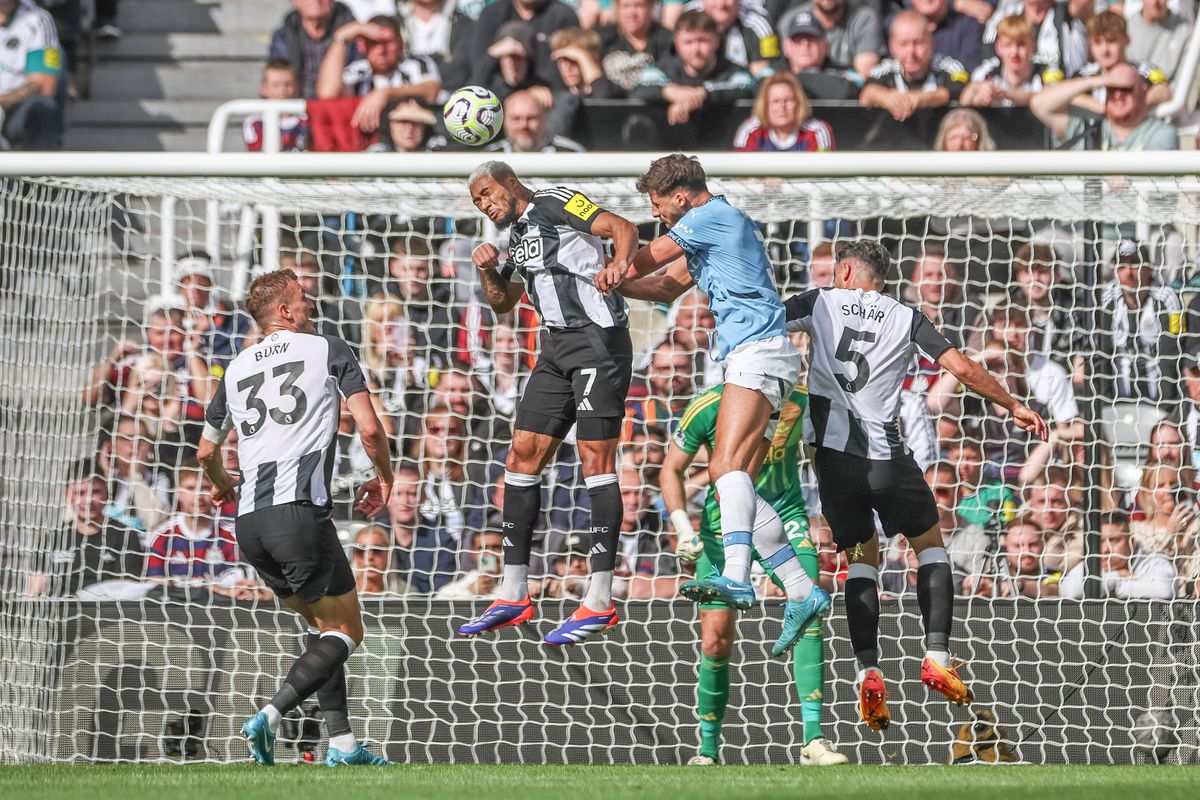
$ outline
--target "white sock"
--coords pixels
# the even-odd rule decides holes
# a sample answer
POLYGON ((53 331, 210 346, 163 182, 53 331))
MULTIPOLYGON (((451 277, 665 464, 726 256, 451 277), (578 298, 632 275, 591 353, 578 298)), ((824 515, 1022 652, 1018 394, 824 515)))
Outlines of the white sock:
POLYGON ((927 650, 924 657, 933 661, 938 665, 944 668, 949 668, 950 664, 950 655, 948 651, 943 651, 927 650))
POLYGON ((872 672, 879 672, 878 668, 872 667, 868 668, 862 668, 858 670, 857 677, 857 683, 861 684, 865 679, 868 674, 872 672))
POLYGON ((344 753, 351 753, 357 750, 358 746, 358 742, 353 732, 349 732, 335 736, 331 736, 329 740, 329 746, 344 753))
POLYGON ((277 731, 282 719, 281 713, 273 705, 269 704, 260 710, 266 715, 269 727, 273 733, 277 731))
POLYGON ((725 563, 722 576, 741 583, 748 583, 750 576, 751 546, 758 498, 749 474, 743 471, 734 471, 723 475, 715 481, 721 514, 725 563))
POLYGON ((788 600, 801 601, 808 597, 813 587, 813 583, 803 568, 784 532, 783 523, 774 508, 759 496, 757 501, 754 531, 752 535, 753 545, 761 557, 765 557, 766 561, 783 585, 788 600))
POLYGON ((612 570, 592 572, 587 593, 582 604, 592 611, 606 611, 612 604, 612 587, 614 574, 612 570))
POLYGON ((503 568, 502 580, 498 595, 499 599, 509 602, 519 602, 525 599, 529 594, 528 585, 528 565, 510 565, 506 564, 503 568))

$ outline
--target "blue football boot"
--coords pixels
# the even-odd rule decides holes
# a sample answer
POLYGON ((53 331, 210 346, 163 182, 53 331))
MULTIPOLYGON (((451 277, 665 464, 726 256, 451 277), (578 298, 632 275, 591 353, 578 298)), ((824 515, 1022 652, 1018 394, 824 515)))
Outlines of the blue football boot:
POLYGON ((324 764, 328 767, 353 766, 389 766, 393 763, 386 759, 369 751, 366 747, 360 744, 355 751, 349 753, 338 750, 329 746, 324 764))
POLYGON ((463 636, 473 636, 526 622, 533 618, 535 609, 528 595, 524 600, 516 603, 500 600, 494 601, 481 615, 459 627, 457 633, 463 636))
POLYGON ((262 712, 258 712, 243 724, 241 732, 250 748, 253 758, 259 765, 268 766, 273 766, 275 762, 275 746, 276 734, 272 732, 266 715, 262 712))
POLYGON ((785 604, 784 618, 781 634, 772 648, 772 656, 779 657, 788 652, 803 635, 805 630, 814 618, 825 614, 831 606, 831 598, 828 592, 819 586, 814 585, 808 597, 801 601, 788 600, 785 604))
POLYGON ((603 633, 617 624, 619 620, 615 606, 610 605, 607 610, 600 612, 593 611, 581 605, 570 617, 544 637, 544 644, 557 646, 578 644, 593 636, 603 633))

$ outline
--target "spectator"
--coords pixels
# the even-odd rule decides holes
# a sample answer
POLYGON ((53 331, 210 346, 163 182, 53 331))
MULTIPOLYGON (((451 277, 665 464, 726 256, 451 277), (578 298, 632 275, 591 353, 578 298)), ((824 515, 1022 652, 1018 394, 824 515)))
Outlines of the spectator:
POLYGON ((1016 251, 1013 262, 1015 285, 1010 296, 1010 303, 1025 312, 1031 327, 1030 351, 1057 362, 1071 373, 1073 386, 1082 386, 1086 331, 1087 327, 1081 317, 1085 304, 1073 290, 1061 284, 1059 256, 1053 245, 1042 243, 1025 243, 1016 251))
POLYGON ((813 117, 811 107, 797 78, 786 72, 771 74, 761 82, 751 116, 738 130, 734 139, 734 149, 741 152, 756 151, 788 151, 821 152, 835 150, 833 129, 826 123, 813 117))
MULTIPOLYGON (((397 479, 394 485, 398 488, 405 482, 411 481, 416 490, 415 494, 407 492, 396 504, 389 502, 389 512, 393 537, 397 544, 394 561, 399 577, 407 582, 410 592, 431 593, 452 580, 457 571, 458 545, 448 526, 451 517, 462 518, 452 501, 443 503, 442 498, 430 498, 431 483, 423 474, 425 467, 404 466, 404 475, 397 471, 397 479)), ((444 435, 438 431, 453 429, 443 421, 434 421, 429 435, 444 439, 444 435)))
POLYGON ((996 10, 984 29, 984 57, 993 56, 999 22, 1012 15, 1022 15, 1037 31, 1037 54, 1046 65, 1057 64, 1066 75, 1073 75, 1087 62, 1087 41, 1085 24, 1094 11, 1094 0, 1025 0, 1016 3, 1005 0, 996 4, 996 10))
POLYGON ((463 4, 453 0, 402 0, 394 5, 402 25, 401 34, 410 55, 430 57, 435 61, 445 86, 456 87, 467 84, 470 68, 470 44, 472 37, 472 20, 460 11, 463 4))
POLYGON ((286 60, 291 66, 302 97, 308 99, 317 98, 318 78, 322 64, 333 41, 335 31, 354 21, 352 11, 344 5, 333 0, 292 0, 295 9, 285 17, 280 27, 273 32, 268 60, 286 60))
POLYGON ((170 505, 169 501, 170 481, 166 476, 156 470, 152 461, 151 441, 144 424, 136 418, 126 415, 117 418, 110 435, 104 437, 99 450, 99 470, 107 482, 109 505, 104 508, 106 516, 138 532, 147 547, 152 540, 148 534, 166 519, 170 505))
POLYGON ((670 311, 667 318, 668 330, 666 337, 687 352, 694 353, 700 361, 699 370, 699 382, 701 386, 711 386, 723 381, 723 367, 713 359, 714 335, 716 321, 708 305, 707 297, 700 291, 692 290, 680 297, 670 311))
MULTIPOLYGON (((620 471, 623 512, 620 541, 622 551, 617 560, 616 575, 623 578, 625 599, 647 600, 659 598, 672 599, 678 592, 678 562, 674 555, 674 543, 663 533, 662 516, 656 507, 649 487, 641 483, 641 475, 637 470, 627 467, 620 471)), ((685 11, 680 20, 690 12, 685 11)))
POLYGON ((1038 599, 1058 596, 1062 572, 1047 565, 1045 556, 1046 548, 1046 537, 1035 521, 1027 517, 1018 517, 1009 526, 1004 538, 1004 550, 999 562, 994 586, 990 586, 986 578, 979 581, 977 594, 1011 598, 1023 597, 1031 599, 1038 599))
POLYGON ((475 536, 475 541, 470 549, 476 560, 475 566, 457 579, 442 586, 435 594, 440 599, 493 599, 499 586, 503 561, 503 534, 500 519, 495 519, 489 527, 475 536))
POLYGON ((947 453, 947 461, 954 470, 958 480, 958 501, 955 512, 960 519, 990 534, 998 533, 1012 520, 1017 510, 1017 499, 1013 491, 1001 481, 994 477, 989 481, 983 481, 983 450, 979 442, 969 439, 961 438, 951 444, 947 453))
POLYGON ((391 532, 380 523, 363 526, 355 535, 351 548, 351 564, 355 578, 357 592, 361 595, 384 594, 407 594, 407 587, 399 577, 398 572, 392 568, 391 559, 393 551, 391 532))
POLYGON ((464 540, 467 516, 478 513, 483 507, 482 488, 467 480, 466 471, 467 452, 466 439, 468 431, 467 420, 455 413, 446 405, 434 403, 422 421, 422 434, 413 449, 413 455, 421 466, 422 514, 422 526, 435 530, 439 546, 449 547, 453 553, 464 540))
POLYGON ((312 319, 318 334, 339 336, 355 347, 362 341, 359 326, 350 324, 352 316, 345 312, 352 309, 352 302, 340 303, 325 292, 323 284, 324 274, 316 254, 308 250, 284 249, 279 252, 279 269, 291 269, 296 275, 307 296, 313 299, 315 307, 312 319))
POLYGON ((240 559, 231 521, 218 522, 213 516, 214 510, 206 478, 193 461, 181 468, 176 481, 174 514, 153 531, 146 567, 146 576, 149 580, 178 586, 218 584, 230 590, 248 577, 245 569, 239 565, 240 559))
POLYGON ((434 287, 431 281, 431 269, 435 256, 426 237, 415 235, 396 237, 391 244, 391 254, 388 260, 389 280, 384 285, 384 293, 399 300, 402 306, 401 313, 420 335, 413 340, 424 346, 424 352, 415 352, 416 358, 423 358, 434 368, 445 369, 451 361, 452 318, 450 309, 434 297, 434 287))
POLYGON ((971 109, 959 108, 951 111, 942 119, 935 140, 933 149, 937 151, 954 152, 994 151, 996 146, 988 129, 987 123, 979 113, 971 109))
POLYGON ((519 91, 509 96, 504 105, 504 137, 486 145, 486 151, 511 153, 534 152, 548 153, 567 152, 583 152, 584 148, 572 139, 553 134, 549 122, 549 112, 531 91, 519 91))
POLYGON ((23 150, 57 150, 62 148, 63 125, 62 110, 56 98, 62 76, 62 54, 54 23, 49 13, 29 0, 0 0, 0 25, 4 29, 5 47, 0 50, 0 150, 15 148, 23 150))
POLYGON ((207 361, 211 369, 223 369, 242 348, 252 323, 252 319, 215 291, 211 261, 207 253, 192 253, 176 261, 175 270, 185 313, 183 324, 186 331, 199 337, 198 354, 207 361))
POLYGON ((1071 79, 1044 90, 1031 99, 1030 110, 1070 149, 1080 150, 1089 149, 1134 151, 1145 150, 1178 150, 1178 135, 1173 125, 1149 115, 1147 105, 1148 84, 1131 64, 1119 64, 1106 73, 1090 77, 1071 79), (1070 109, 1074 99, 1097 88, 1107 89, 1103 117, 1098 120, 1086 120, 1070 109))
POLYGON ((972 71, 971 81, 963 91, 960 100, 962 104, 976 106, 1028 106, 1030 97, 1045 86, 1062 81, 1064 76, 1056 64, 1042 64, 1036 52, 1036 30, 1023 16, 1013 15, 1000 21, 997 27, 995 46, 995 56, 986 60, 972 71))
POLYGON ((1126 55, 1131 61, 1145 61, 1153 58, 1167 81, 1173 80, 1192 31, 1191 21, 1171 11, 1167 0, 1144 0, 1139 13, 1127 17, 1129 44, 1126 55))
POLYGON ((522 355, 520 339, 514 327, 514 320, 511 315, 498 321, 492 332, 491 364, 488 376, 490 401, 497 414, 509 420, 514 416, 516 403, 520 396, 527 374, 522 355))
POLYGON ((880 599, 886 600, 916 594, 919 563, 915 551, 910 547, 906 538, 901 535, 888 540, 883 553, 883 561, 879 573, 879 583, 880 599))
POLYGON ((387 124, 381 127, 380 141, 368 148, 368 152, 389 152, 408 153, 425 151, 430 132, 437 122, 434 114, 414 101, 409 100, 395 104, 385 111, 387 124))
POLYGON ((755 76, 762 76, 781 55, 778 37, 770 21, 761 13, 753 7, 742 5, 741 0, 693 0, 684 6, 685 10, 701 11, 709 16, 716 24, 721 41, 722 51, 726 60, 748 70, 755 76))
POLYGON ((1025 502, 1018 514, 1031 521, 1044 535, 1044 554, 1047 567, 1064 574, 1072 569, 1083 557, 1085 521, 1083 515, 1078 509, 1081 504, 1074 502, 1068 489, 1069 471, 1061 467, 1047 469, 1031 481, 1024 491, 1025 502))
POLYGON ((527 49, 530 62, 529 70, 534 79, 544 85, 557 87, 557 71, 550 54, 549 38, 557 31, 579 26, 580 22, 576 12, 569 6, 557 0, 497 0, 484 8, 473 27, 472 42, 471 84, 488 86, 490 75, 495 74, 497 57, 489 48, 504 36, 505 23, 518 21, 524 23, 530 31, 530 45, 527 49))
POLYGON ((116 24, 118 13, 119 0, 94 0, 94 17, 92 23, 92 28, 98 40, 105 41, 119 40, 123 34, 121 30, 116 24))
MULTIPOLYGON (((645 68, 672 54, 673 50, 673 39, 671 31, 655 20, 653 12, 655 4, 654 0, 615 0, 615 22, 598 27, 602 52, 602 64, 605 75, 626 92, 632 91, 637 84, 638 77, 645 68)), ((671 8, 682 9, 682 3, 673 3, 671 8)))
MULTIPOLYGON (((259 92, 261 98, 271 100, 287 100, 296 98, 298 86, 291 62, 284 59, 272 59, 267 62, 263 69, 259 92)), ((310 132, 307 114, 287 114, 280 117, 280 152, 299 152, 307 150, 310 132)), ((262 113, 252 113, 243 120, 243 137, 247 151, 260 152, 264 149, 263 133, 264 129, 262 113)))
POLYGON ((576 127, 582 102, 586 99, 611 99, 624 97, 625 91, 605 77, 600 65, 601 51, 599 37, 595 31, 572 28, 556 32, 551 38, 552 54, 559 73, 560 82, 566 88, 555 93, 550 125, 552 131, 567 134, 572 133, 576 127))
POLYGON ((337 29, 334 39, 335 45, 329 49, 322 63, 317 86, 317 96, 323 99, 358 96, 362 98, 351 120, 352 125, 366 134, 378 130, 384 109, 395 100, 412 99, 433 103, 441 92, 441 78, 434 60, 426 56, 406 56, 399 21, 392 16, 376 16, 367 23, 352 22, 337 29))
POLYGON ((380 520, 380 524, 388 528, 394 548, 392 567, 402 579, 411 568, 411 551, 415 540, 419 517, 418 509, 421 503, 420 480, 421 475, 419 466, 409 461, 402 461, 393 468, 395 477, 385 516, 380 520))
MULTIPOLYGON (((1176 596, 1176 570, 1168 560, 1159 555, 1143 553, 1131 537, 1129 517, 1120 511, 1106 514, 1101 524, 1100 555, 1101 559, 1100 598, 1171 600, 1176 596)), ((1085 595, 1086 565, 1082 562, 1062 579, 1060 596, 1067 599, 1083 599, 1085 595)))
POLYGON ((62 596, 74 595, 82 589, 104 581, 115 580, 139 581, 142 577, 144 560, 142 548, 135 531, 106 513, 109 497, 106 481, 98 474, 85 474, 68 482, 65 495, 70 517, 54 541, 63 543, 67 549, 50 553, 46 571, 36 571, 30 574, 26 594, 62 596), (70 565, 65 570, 61 565, 70 565))
POLYGON ((1182 305, 1176 293, 1156 280, 1147 248, 1129 240, 1121 240, 1115 250, 1115 280, 1100 287, 1097 293, 1089 374, 1100 397, 1110 400, 1131 400, 1159 404, 1171 404, 1179 400, 1179 360, 1183 330, 1182 305))
MULTIPOLYGON (((504 24, 486 53, 492 60, 492 70, 479 85, 489 89, 503 101, 515 93, 523 91, 532 91, 539 104, 548 109, 553 105, 554 95, 550 88, 551 81, 534 70, 533 54, 536 50, 534 32, 525 22, 515 21, 504 24)), ((557 66, 552 66, 554 80, 558 81, 557 66)))
POLYGON ((932 35, 925 18, 915 12, 905 11, 897 14, 892 21, 889 36, 889 50, 892 56, 878 64, 867 77, 860 99, 863 105, 885 109, 898 121, 904 121, 920 108, 941 107, 957 99, 968 78, 966 71, 958 61, 934 52, 932 35))
MULTIPOLYGON (((958 510, 961 506, 965 488, 951 461, 939 461, 929 466, 925 471, 925 479, 933 493, 939 510, 939 527, 950 562, 957 592, 964 594, 971 594, 985 572, 988 555, 991 548, 992 540, 982 527, 960 516, 958 510)), ((915 580, 916 567, 911 577, 915 580)))
POLYGON ((1180 413, 1181 429, 1185 434, 1185 439, 1192 455, 1188 465, 1200 471, 1200 365, 1194 356, 1187 355, 1181 359, 1181 384, 1183 399, 1183 408, 1180 413))
POLYGON ((833 67, 845 70, 852 70, 865 77, 879 63, 884 49, 882 34, 883 27, 877 10, 869 4, 856 4, 852 8, 848 0, 813 0, 813 2, 802 5, 799 10, 812 13, 827 32, 829 59, 833 67))
POLYGON ((667 58, 644 70, 633 96, 647 101, 667 104, 667 119, 669 126, 690 123, 699 131, 717 123, 717 119, 729 114, 735 101, 751 97, 753 79, 749 72, 726 59, 719 51, 720 35, 715 22, 705 12, 689 10, 680 15, 675 31, 675 57, 667 58))
POLYGON ((619 463, 623 466, 628 466, 638 470, 645 485, 658 488, 660 471, 665 458, 669 436, 667 424, 663 422, 627 418, 622 435, 621 447, 619 451, 619 463))
POLYGON ((549 559, 550 574, 538 587, 531 586, 531 594, 536 591, 543 598, 576 600, 581 601, 586 596, 590 569, 588 562, 588 545, 582 537, 571 536, 565 540, 565 552, 549 559))
POLYGON ((862 77, 856 71, 836 68, 829 58, 829 45, 825 29, 811 12, 798 10, 789 13, 781 23, 782 49, 790 70, 799 80, 807 96, 817 100, 845 100, 856 99, 862 87, 862 77))
POLYGON ((176 468, 188 453, 194 453, 200 432, 198 421, 189 425, 185 416, 187 398, 176 374, 169 370, 163 357, 155 353, 145 353, 132 365, 126 389, 123 393, 120 414, 136 418, 146 430, 149 438, 154 444, 152 463, 168 469, 176 468))
POLYGON ((944 249, 938 242, 927 242, 913 263, 907 299, 917 305, 922 313, 929 317, 956 347, 963 347, 972 324, 977 318, 981 310, 977 304, 964 296, 964 284, 961 267, 957 261, 948 258, 944 249))
POLYGON ((832 244, 828 242, 822 242, 812 249, 807 270, 807 288, 829 288, 834 287, 836 259, 834 255, 832 244))
POLYGON ((696 391, 696 355, 668 339, 660 343, 653 352, 646 371, 647 396, 640 402, 630 402, 630 417, 643 423, 661 423, 667 427, 668 433, 672 432, 680 417, 696 391))
POLYGON ((1180 469, 1164 465, 1143 470, 1137 498, 1137 505, 1130 526, 1138 550, 1143 553, 1161 556, 1170 561, 1182 582, 1182 596, 1195 598, 1200 577, 1200 556, 1196 541, 1200 534, 1200 518, 1197 514, 1194 489, 1195 479, 1189 468, 1180 469))
POLYGON ((933 33, 935 52, 954 59, 961 63, 968 72, 975 70, 981 62, 983 26, 979 20, 955 8, 951 0, 910 0, 911 8, 926 18, 933 33))
MULTIPOLYGON (((1103 12, 1090 19, 1087 24, 1089 48, 1092 61, 1082 67, 1074 77, 1093 77, 1107 73, 1119 64, 1131 63, 1149 86, 1146 96, 1146 104, 1151 107, 1171 99, 1171 91, 1166 75, 1157 66, 1144 61, 1134 62, 1128 61, 1127 50, 1129 39, 1125 20, 1121 15, 1111 12, 1103 12)), ((1074 105, 1097 114, 1104 114, 1107 89, 1101 86, 1093 89, 1090 95, 1080 95, 1073 100, 1074 105)))
POLYGON ((427 377, 429 369, 427 349, 423 344, 421 333, 405 315, 403 305, 399 300, 378 295, 365 301, 361 353, 364 370, 369 383, 378 392, 386 417, 398 417, 407 411, 419 407, 419 399, 411 395, 427 388, 427 377))

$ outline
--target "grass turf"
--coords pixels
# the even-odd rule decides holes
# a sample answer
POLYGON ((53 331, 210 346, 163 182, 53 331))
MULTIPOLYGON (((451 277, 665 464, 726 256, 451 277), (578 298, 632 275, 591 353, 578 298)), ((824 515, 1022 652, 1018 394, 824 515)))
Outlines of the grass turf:
POLYGON ((409 765, 386 768, 326 768, 318 766, 282 766, 271 769, 242 765, 96 766, 45 765, 0 767, 0 797, 45 800, 128 800, 133 797, 152 797, 167 800, 287 800, 332 797, 360 800, 418 800, 425 798, 443 800, 612 800, 617 797, 716 800, 767 798, 883 798, 897 800, 941 798, 1013 800, 1022 796, 1098 800, 1144 797, 1156 800, 1195 799, 1200 791, 1200 767, 1023 766, 1019 767, 869 767, 811 768, 770 766, 703 768, 620 766, 525 766, 409 765))

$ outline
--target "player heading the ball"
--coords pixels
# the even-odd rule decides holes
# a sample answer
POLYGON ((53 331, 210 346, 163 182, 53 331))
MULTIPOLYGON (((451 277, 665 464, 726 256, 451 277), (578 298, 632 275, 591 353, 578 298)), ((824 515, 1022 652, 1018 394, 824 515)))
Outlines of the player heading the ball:
POLYGON ((898 417, 902 387, 916 348, 985 399, 1009 412, 1015 425, 1046 440, 1047 424, 1038 414, 1011 396, 983 366, 963 354, 919 311, 882 294, 890 264, 889 252, 880 243, 860 238, 836 249, 835 288, 812 289, 789 299, 785 305, 790 328, 807 332, 811 340, 807 442, 815 448, 813 459, 822 508, 839 551, 850 552, 845 594, 851 642, 859 665, 860 714, 868 726, 879 731, 890 723, 886 690, 878 664, 878 580, 879 546, 875 522, 876 514, 886 536, 905 535, 918 558, 917 593, 925 631, 925 655, 921 670, 921 682, 960 706, 973 698, 949 655, 953 608, 953 578, 940 527, 936 501, 902 436, 898 417))
POLYGON ((598 206, 577 190, 560 187, 535 191, 524 185, 507 164, 494 160, 477 167, 468 180, 474 205, 500 228, 509 228, 508 257, 502 266, 498 250, 491 244, 480 245, 472 255, 486 299, 496 313, 508 312, 527 292, 545 327, 540 352, 517 407, 513 436, 506 462, 503 519, 504 570, 497 599, 483 614, 458 628, 459 635, 475 635, 531 620, 535 612, 526 586, 533 528, 540 513, 543 470, 573 426, 591 505, 591 579, 582 606, 543 640, 550 645, 576 644, 615 625, 619 619, 612 603, 612 584, 623 510, 615 458, 632 368, 632 351, 626 302, 616 292, 638 244, 637 230, 631 222, 598 206), (613 240, 613 260, 606 261, 604 239, 613 240))
MULTIPOLYGON (((792 552, 778 514, 756 491, 751 473, 764 454, 764 439, 772 435, 772 417, 789 396, 801 370, 801 355, 787 336, 783 306, 774 285, 773 272, 759 228, 748 216, 708 190, 705 172, 696 157, 674 154, 655 160, 637 183, 637 190, 648 193, 653 213, 669 230, 636 252, 623 292, 629 297, 669 303, 695 284, 707 294, 716 323, 717 359, 725 362, 725 387, 717 419, 709 473, 717 490, 723 530, 724 566, 721 574, 702 578, 689 587, 688 597, 703 602, 719 599, 739 609, 749 608, 756 599, 750 580, 752 552, 781 555, 781 561, 773 567, 787 594, 783 629, 772 651, 777 656, 789 651, 815 616, 823 615, 830 607, 830 595, 812 582, 792 552), (664 273, 650 275, 668 264, 664 273)), ((610 288, 601 274, 597 285, 602 291, 610 288)))

